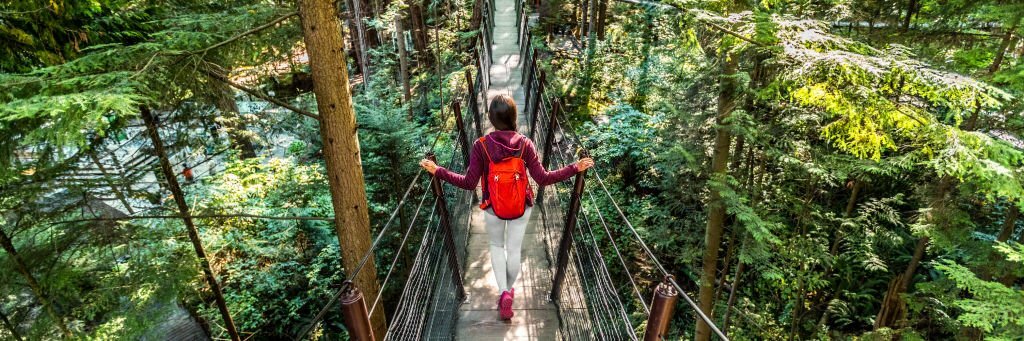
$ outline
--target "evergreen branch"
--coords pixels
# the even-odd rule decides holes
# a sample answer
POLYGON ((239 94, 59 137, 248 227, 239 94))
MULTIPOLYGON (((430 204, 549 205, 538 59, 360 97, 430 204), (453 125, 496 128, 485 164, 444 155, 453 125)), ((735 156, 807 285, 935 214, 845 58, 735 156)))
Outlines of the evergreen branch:
POLYGON ((180 56, 168 65, 172 66, 182 62, 186 56, 193 55, 204 55, 208 52, 226 45, 245 37, 271 27, 298 14, 297 10, 278 17, 264 24, 243 32, 238 33, 224 40, 199 50, 186 52, 176 51, 169 52, 159 51, 152 55, 142 69, 135 73, 140 74, 146 71, 157 57, 161 55, 176 55, 180 56))
POLYGON ((281 100, 262 93, 262 92, 250 88, 232 81, 225 76, 207 69, 203 69, 202 72, 215 80, 222 82, 251 95, 275 104, 296 113, 309 117, 318 121, 320 120, 318 115, 302 109, 281 100))
MULTIPOLYGON (((730 35, 759 47, 765 46, 766 45, 753 39, 714 23, 706 19, 696 18, 696 20, 701 22, 710 27, 723 33, 730 35)), ((681 12, 686 11, 675 4, 666 4, 657 2, 653 2, 641 0, 616 0, 616 1, 640 6, 650 8, 658 8, 669 9, 681 12)))
POLYGON ((292 12, 287 13, 269 22, 249 30, 237 34, 225 40, 198 51, 192 52, 195 54, 203 54, 209 51, 228 44, 244 37, 258 32, 273 26, 298 14, 297 10, 292 12))
MULTIPOLYGON (((244 218, 275 220, 310 221, 333 221, 333 217, 300 216, 286 217, 269 216, 249 214, 206 214, 204 215, 190 215, 191 218, 202 219, 244 218)), ((112 217, 85 218, 81 219, 59 221, 50 223, 51 225, 77 223, 82 222, 107 221, 122 221, 148 219, 182 219, 183 215, 142 215, 138 216, 112 217)))

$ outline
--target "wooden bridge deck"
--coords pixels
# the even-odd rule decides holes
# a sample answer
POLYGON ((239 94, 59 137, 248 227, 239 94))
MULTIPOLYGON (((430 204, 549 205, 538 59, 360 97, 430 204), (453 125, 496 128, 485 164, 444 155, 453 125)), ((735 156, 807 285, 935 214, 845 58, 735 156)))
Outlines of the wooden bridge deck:
MULTIPOLYGON (((469 300, 461 306, 457 327, 457 340, 553 340, 559 338, 559 321, 557 307, 548 300, 552 278, 551 262, 547 255, 540 208, 534 209, 526 233, 523 245, 523 264, 520 278, 514 286, 517 292, 514 305, 515 317, 510 321, 499 320, 496 304, 499 294, 491 267, 487 236, 484 226, 483 212, 474 205, 472 215, 464 282, 469 300)), ((493 63, 489 72, 491 84, 486 98, 503 94, 512 95, 520 112, 520 132, 527 133, 528 121, 525 115, 524 91, 521 85, 522 70, 519 61, 519 46, 516 42, 515 0, 495 0, 493 63)), ((488 122, 484 122, 485 133, 492 130, 488 122)))

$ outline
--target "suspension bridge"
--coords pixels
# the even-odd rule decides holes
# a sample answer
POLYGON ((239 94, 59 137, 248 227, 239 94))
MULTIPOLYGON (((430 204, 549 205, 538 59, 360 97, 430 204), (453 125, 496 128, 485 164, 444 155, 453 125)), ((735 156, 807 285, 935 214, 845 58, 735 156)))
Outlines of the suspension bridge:
MULTIPOLYGON (((646 244, 609 191, 598 167, 576 175, 572 183, 539 187, 533 183, 538 199, 523 242, 523 266, 520 280, 516 284, 515 317, 510 321, 500 321, 494 305, 499 293, 493 279, 482 212, 476 204, 479 193, 451 188, 420 170, 411 182, 385 225, 380 229, 369 251, 336 293, 295 339, 304 339, 317 324, 340 317, 354 340, 640 340, 663 340, 678 304, 696 323, 707 322, 717 339, 729 340, 688 295, 646 244), (391 230, 402 232, 398 251, 389 259, 379 260, 387 271, 380 284, 382 293, 389 289, 401 290, 395 309, 388 314, 387 335, 373 335, 369 317, 384 307, 381 297, 364 297, 351 281, 371 259, 383 236, 391 230), (396 282, 395 265, 404 257, 414 258, 404 283, 396 282), (412 219, 404 226, 395 226, 396 217, 404 206, 415 207, 412 219), (643 250, 643 255, 622 255, 622 241, 629 241, 631 248, 643 250), (402 255, 404 250, 421 233, 415 255, 402 255), (409 198, 415 187, 425 186, 420 198, 409 198), (328 314, 335 305, 340 305, 341 316, 328 314), (597 246, 611 244, 611 253, 597 246), (645 263, 643 267, 629 266, 639 260, 645 263)), ((512 95, 519 110, 519 131, 537 143, 544 167, 551 169, 567 166, 577 160, 577 151, 586 154, 586 148, 561 113, 562 100, 553 95, 545 73, 538 66, 539 52, 528 44, 536 17, 522 0, 482 0, 479 35, 474 46, 475 72, 465 72, 465 93, 448 94, 447 126, 437 131, 428 158, 458 173, 465 170, 471 143, 493 129, 484 117, 488 99, 500 94, 512 95), (443 140, 453 148, 435 155, 436 145, 443 140)))

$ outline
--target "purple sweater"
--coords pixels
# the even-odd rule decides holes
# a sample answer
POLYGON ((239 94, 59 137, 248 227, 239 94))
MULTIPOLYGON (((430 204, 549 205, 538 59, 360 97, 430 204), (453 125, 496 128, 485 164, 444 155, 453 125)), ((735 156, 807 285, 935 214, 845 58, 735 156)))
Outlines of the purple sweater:
MULTIPOLYGON (((547 186, 567 179, 576 174, 578 170, 575 163, 560 169, 550 172, 544 169, 537 154, 534 144, 531 140, 515 131, 494 131, 489 134, 485 140, 487 151, 495 162, 499 161, 507 157, 519 155, 520 148, 525 148, 521 154, 530 175, 539 186, 547 186)), ((442 167, 438 167, 435 174, 438 178, 465 190, 472 190, 477 187, 481 176, 487 172, 488 165, 487 156, 480 141, 474 141, 471 151, 468 167, 465 175, 453 172, 442 167)), ((533 206, 533 190, 528 192, 527 205, 533 206)), ((490 197, 484 188, 482 200, 486 200, 490 197)))

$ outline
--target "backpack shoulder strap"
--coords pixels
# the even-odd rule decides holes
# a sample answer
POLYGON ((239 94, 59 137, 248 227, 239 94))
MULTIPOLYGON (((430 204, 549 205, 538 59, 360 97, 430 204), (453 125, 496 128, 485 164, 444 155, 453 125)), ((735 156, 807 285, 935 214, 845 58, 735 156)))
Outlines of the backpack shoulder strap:
POLYGON ((522 159, 522 157, 527 146, 527 141, 528 141, 524 134, 522 137, 524 139, 520 144, 520 152, 518 158, 522 159))
POLYGON ((487 149, 486 142, 485 144, 486 138, 487 137, 480 137, 478 141, 480 142, 483 149, 487 158, 488 163, 492 163, 492 160, 487 149))

